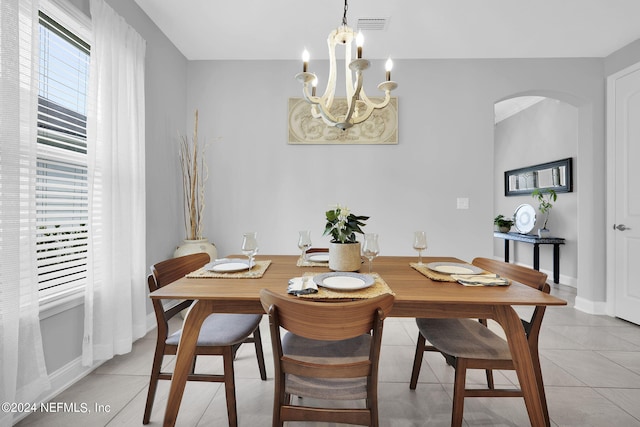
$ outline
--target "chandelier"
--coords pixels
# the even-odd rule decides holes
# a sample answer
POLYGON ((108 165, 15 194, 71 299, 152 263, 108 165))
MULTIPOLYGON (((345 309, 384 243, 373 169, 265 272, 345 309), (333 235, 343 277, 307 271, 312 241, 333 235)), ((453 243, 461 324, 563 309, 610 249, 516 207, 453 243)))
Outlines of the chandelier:
POLYGON ((368 98, 363 88, 363 71, 369 68, 370 62, 362 57, 362 49, 364 38, 361 32, 356 35, 353 29, 347 25, 347 13, 348 7, 347 0, 345 0, 344 13, 341 25, 330 33, 327 40, 330 61, 329 76, 325 92, 322 96, 316 96, 317 76, 313 73, 307 71, 309 58, 309 54, 306 48, 303 54, 303 71, 295 76, 303 85, 303 95, 305 100, 311 104, 311 113, 314 118, 321 118, 328 126, 332 126, 345 130, 368 119, 374 110, 384 108, 390 101, 390 92, 397 87, 397 83, 391 80, 390 75, 393 64, 390 58, 386 62, 386 80, 378 85, 378 89, 385 93, 384 99, 380 103, 375 103, 368 98), (347 108, 343 115, 332 111, 336 87, 336 45, 344 45, 345 63, 346 96, 347 108), (356 58, 352 60, 352 44, 355 40, 356 46, 356 58))

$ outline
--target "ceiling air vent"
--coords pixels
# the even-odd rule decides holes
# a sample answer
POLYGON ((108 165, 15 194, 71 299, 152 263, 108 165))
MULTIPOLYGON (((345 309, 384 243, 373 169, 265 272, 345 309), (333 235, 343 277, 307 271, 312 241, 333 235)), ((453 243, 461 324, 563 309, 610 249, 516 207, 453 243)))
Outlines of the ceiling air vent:
POLYGON ((357 27, 356 25, 357 30, 370 31, 382 31, 386 30, 388 22, 388 18, 359 18, 357 21, 357 27))

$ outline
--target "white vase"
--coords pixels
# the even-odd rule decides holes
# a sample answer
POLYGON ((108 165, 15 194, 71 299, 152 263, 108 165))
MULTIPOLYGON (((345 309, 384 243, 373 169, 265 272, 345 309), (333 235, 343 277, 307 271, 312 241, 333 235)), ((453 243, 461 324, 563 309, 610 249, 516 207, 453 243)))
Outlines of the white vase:
MULTIPOLYGON (((199 253, 208 253, 211 261, 217 259, 217 249, 215 245, 209 242, 210 241, 206 238, 192 240, 190 239, 184 239, 182 245, 178 246, 174 252, 174 258, 176 257, 199 253)), ((190 309, 190 307, 180 311, 180 316, 185 319, 190 309)))
POLYGON ((538 231, 538 237, 541 238, 546 238, 550 237, 550 230, 549 230, 545 228, 539 228, 538 231))
POLYGON ((361 250, 361 246, 360 242, 350 243, 335 243, 331 242, 329 245, 329 268, 334 271, 355 271, 359 270, 362 264, 361 250))
POLYGON ((174 253, 174 257, 177 257, 197 253, 208 253, 211 261, 217 259, 217 249, 214 244, 210 243, 207 238, 205 238, 192 240, 188 239, 184 239, 183 244, 177 247, 174 253))

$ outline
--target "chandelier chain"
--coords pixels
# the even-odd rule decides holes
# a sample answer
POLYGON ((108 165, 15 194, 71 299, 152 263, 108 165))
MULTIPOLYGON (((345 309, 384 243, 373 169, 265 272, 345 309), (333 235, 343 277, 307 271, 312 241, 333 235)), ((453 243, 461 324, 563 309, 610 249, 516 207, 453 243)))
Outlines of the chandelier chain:
POLYGON ((342 25, 347 26, 347 15, 348 7, 347 0, 345 0, 344 11, 342 22, 342 25))

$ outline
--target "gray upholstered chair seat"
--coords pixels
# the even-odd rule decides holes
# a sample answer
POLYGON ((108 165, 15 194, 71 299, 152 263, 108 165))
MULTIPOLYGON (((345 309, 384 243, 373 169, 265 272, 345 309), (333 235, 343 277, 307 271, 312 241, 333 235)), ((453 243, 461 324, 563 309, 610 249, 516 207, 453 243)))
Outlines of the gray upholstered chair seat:
POLYGON ((510 350, 506 341, 476 320, 470 319, 437 319, 417 318, 416 322, 421 334, 435 347, 442 352, 457 357, 474 359, 511 360, 510 350))
MULTIPOLYGON (((208 316, 203 323, 200 332, 197 343, 198 346, 227 346, 241 343, 256 329, 263 315, 232 314, 219 314, 221 313, 208 316)), ((166 345, 178 345, 181 334, 181 329, 168 337, 166 341, 166 345)))
MULTIPOLYGON (((298 336, 292 333, 286 333, 282 340, 283 353, 288 357, 311 363, 326 364, 343 364, 364 361, 368 360, 371 340, 371 335, 363 335, 350 339, 338 341, 324 341, 310 339, 298 336)), ((325 399, 351 400, 356 399, 365 399, 367 395, 367 377, 357 378, 331 378, 321 379, 315 378, 311 379, 291 374, 286 374, 286 392, 292 395, 325 399)))

